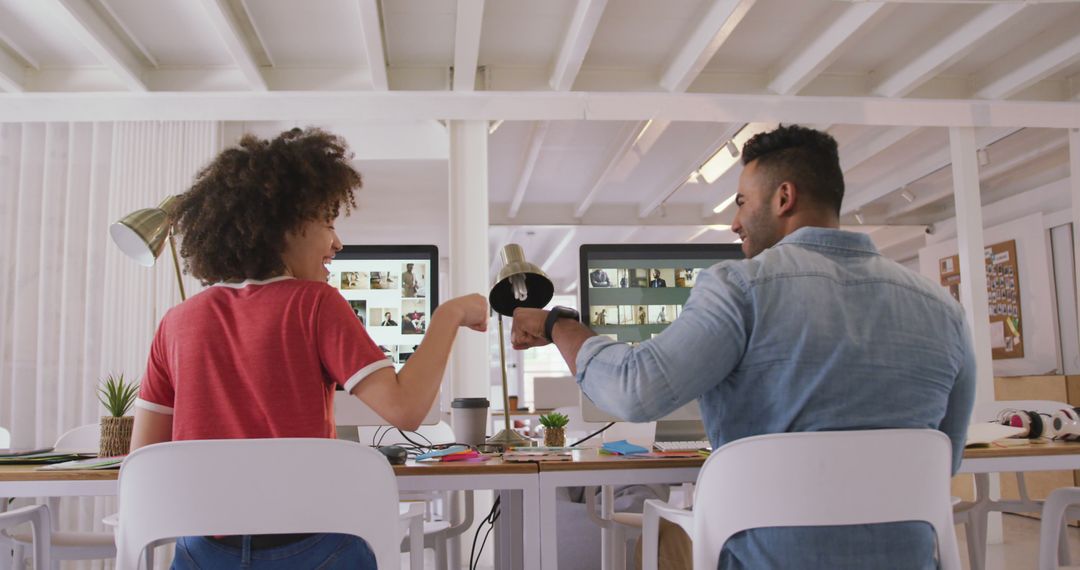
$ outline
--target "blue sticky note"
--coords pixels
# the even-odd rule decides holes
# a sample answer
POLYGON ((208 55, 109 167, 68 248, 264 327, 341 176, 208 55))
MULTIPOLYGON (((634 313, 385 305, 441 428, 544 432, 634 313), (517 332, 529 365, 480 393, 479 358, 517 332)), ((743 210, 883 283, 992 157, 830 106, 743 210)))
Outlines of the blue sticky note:
POLYGON ((630 455, 634 454, 645 453, 649 451, 648 449, 632 444, 625 440, 619 440, 619 441, 604 443, 602 447, 604 450, 609 452, 624 455, 630 455))
POLYGON ((415 460, 421 460, 443 456, 461 452, 470 449, 466 446, 462 445, 458 445, 443 449, 430 451, 416 456, 415 460))

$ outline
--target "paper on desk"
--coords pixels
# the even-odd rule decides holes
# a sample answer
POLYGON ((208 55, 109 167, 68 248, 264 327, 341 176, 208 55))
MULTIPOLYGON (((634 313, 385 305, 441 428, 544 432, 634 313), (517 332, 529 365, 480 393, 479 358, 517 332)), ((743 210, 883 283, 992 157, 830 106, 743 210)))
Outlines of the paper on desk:
POLYGON ((1023 432, 1023 428, 1003 425, 996 422, 980 422, 969 425, 965 446, 980 445, 987 445, 995 441, 1011 437, 1019 434, 1023 432))

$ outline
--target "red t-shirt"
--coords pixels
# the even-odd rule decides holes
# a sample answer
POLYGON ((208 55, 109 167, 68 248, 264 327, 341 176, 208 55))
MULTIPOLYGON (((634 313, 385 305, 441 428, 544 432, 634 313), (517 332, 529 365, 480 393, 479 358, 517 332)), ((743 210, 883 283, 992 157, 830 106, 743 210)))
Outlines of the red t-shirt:
POLYGON ((393 365, 370 338, 345 299, 332 287, 324 283, 284 278, 212 286, 170 310, 161 321, 152 344, 146 373, 135 406, 173 415, 172 440, 295 437, 335 438, 333 415, 333 391, 336 384, 350 391, 373 371, 393 365))

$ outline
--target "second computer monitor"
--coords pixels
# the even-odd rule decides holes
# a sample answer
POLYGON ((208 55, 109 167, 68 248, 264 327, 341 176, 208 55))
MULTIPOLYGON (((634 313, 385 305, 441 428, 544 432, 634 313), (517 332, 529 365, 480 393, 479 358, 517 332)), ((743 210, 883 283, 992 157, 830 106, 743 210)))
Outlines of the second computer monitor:
MULTIPOLYGON (((338 289, 372 338, 398 371, 413 353, 425 335, 430 317, 438 305, 438 251, 435 245, 345 245, 328 266, 330 273, 328 283, 338 289)), ((356 398, 338 391, 335 400, 335 419, 339 425, 386 425, 385 421, 356 398)), ((431 425, 439 420, 438 397, 422 423, 431 425)))
MULTIPOLYGON (((580 308, 583 322, 595 332, 617 341, 635 345, 658 335, 679 316, 701 271, 721 261, 745 258, 738 244, 585 244, 580 248, 580 308)), ((613 421, 618 419, 601 411, 583 396, 582 411, 585 421, 613 421)), ((691 402, 664 419, 686 420, 699 418, 697 402, 691 402)))

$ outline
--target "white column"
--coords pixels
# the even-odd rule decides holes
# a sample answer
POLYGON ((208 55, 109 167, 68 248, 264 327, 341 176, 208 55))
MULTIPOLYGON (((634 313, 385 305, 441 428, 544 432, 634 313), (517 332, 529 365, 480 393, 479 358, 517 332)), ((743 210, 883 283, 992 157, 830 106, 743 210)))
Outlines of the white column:
MULTIPOLYGON (((1069 152, 1071 203, 1074 268, 1077 278, 1075 282, 1080 288, 1080 129, 1069 129, 1069 152)), ((1080 324, 1080 301, 1077 304, 1078 318, 1080 324)), ((1068 293, 1066 292, 1059 292, 1059 296, 1068 293)), ((1075 295, 1077 291, 1070 292, 1075 295)))
MULTIPOLYGON (((950 143, 961 279, 961 299, 972 335, 976 360, 976 386, 975 409, 994 400, 994 381, 984 254, 983 225, 975 135, 974 128, 950 128, 950 143)), ((991 513, 987 530, 987 543, 1001 543, 1003 538, 1000 513, 991 513)), ((992 499, 998 499, 1000 494, 999 478, 998 474, 990 474, 989 492, 992 499)))
MULTIPOLYGON (((487 121, 449 121, 450 149, 449 167, 450 209, 450 297, 471 293, 487 294, 489 286, 488 279, 488 162, 487 121)), ((485 335, 461 331, 455 343, 452 360, 452 392, 454 397, 489 397, 489 383, 488 340, 485 335)), ((494 320, 489 326, 495 326, 494 320)))

